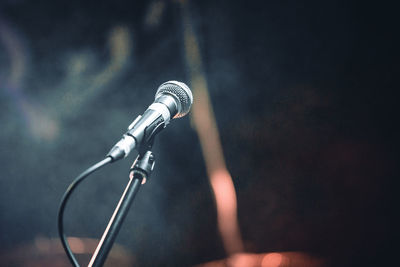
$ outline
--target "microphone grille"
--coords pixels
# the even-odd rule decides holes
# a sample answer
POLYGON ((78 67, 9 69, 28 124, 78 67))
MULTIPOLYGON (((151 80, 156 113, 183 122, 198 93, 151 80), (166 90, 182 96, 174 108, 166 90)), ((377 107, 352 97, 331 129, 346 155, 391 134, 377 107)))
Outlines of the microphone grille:
POLYGON ((192 93, 188 86, 184 83, 176 81, 169 81, 160 85, 156 93, 155 98, 156 99, 161 96, 165 94, 169 94, 173 96, 178 102, 177 105, 178 111, 174 118, 177 118, 185 116, 190 110, 191 106, 193 102, 193 98, 192 93))

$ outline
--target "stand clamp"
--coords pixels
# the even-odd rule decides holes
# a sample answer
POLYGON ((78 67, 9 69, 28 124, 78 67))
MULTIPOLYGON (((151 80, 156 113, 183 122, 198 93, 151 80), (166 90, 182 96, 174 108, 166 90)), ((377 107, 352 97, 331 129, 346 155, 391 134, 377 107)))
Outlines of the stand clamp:
POLYGON ((155 162, 155 157, 153 153, 149 150, 148 150, 142 154, 139 154, 135 161, 133 163, 130 169, 129 176, 130 179, 132 179, 136 176, 140 175, 142 179, 141 183, 145 185, 147 178, 148 180, 154 168, 155 162))

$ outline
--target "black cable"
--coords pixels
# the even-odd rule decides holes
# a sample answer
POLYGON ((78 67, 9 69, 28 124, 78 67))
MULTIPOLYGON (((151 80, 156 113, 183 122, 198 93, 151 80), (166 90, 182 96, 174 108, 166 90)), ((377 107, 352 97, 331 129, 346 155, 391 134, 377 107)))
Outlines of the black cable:
POLYGON ((70 196, 79 183, 83 181, 85 178, 98 169, 113 161, 112 157, 106 157, 106 158, 87 169, 74 179, 74 181, 70 184, 68 188, 64 194, 61 200, 58 212, 58 230, 61 241, 65 251, 68 257, 71 262, 75 267, 80 267, 76 259, 71 250, 66 237, 64 233, 63 218, 65 207, 68 200, 70 196))

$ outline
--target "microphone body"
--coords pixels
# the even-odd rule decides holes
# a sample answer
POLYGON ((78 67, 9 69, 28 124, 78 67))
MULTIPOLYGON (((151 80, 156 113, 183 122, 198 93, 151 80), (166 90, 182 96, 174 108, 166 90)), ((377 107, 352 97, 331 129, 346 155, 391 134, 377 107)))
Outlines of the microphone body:
POLYGON ((155 100, 142 115, 140 115, 129 125, 128 130, 123 136, 121 140, 111 149, 107 156, 109 156, 115 161, 127 156, 134 149, 140 149, 144 146, 151 146, 155 135, 167 126, 172 118, 177 118, 185 116, 188 113, 193 102, 193 97, 189 88, 183 83, 175 81, 170 81, 162 84, 158 89, 155 96, 155 100))

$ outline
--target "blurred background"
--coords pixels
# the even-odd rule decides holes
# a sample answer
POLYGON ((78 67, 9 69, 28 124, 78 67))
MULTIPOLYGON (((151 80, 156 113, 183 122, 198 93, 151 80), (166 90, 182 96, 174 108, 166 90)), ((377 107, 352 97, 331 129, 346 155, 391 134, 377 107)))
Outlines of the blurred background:
MULTIPOLYGON (((395 9, 389 5, 347 1, 311 1, 306 3, 282 1, 105 1, 50 1, 2 0, 0 6, 0 266, 70 266, 58 240, 56 217, 61 196, 76 175, 102 158, 121 136, 129 124, 151 104, 158 86, 169 79, 187 83, 194 93, 194 104, 190 115, 174 121, 159 135, 153 148, 157 163, 151 178, 140 190, 123 225, 107 264, 113 266, 383 266, 398 262, 394 249, 396 202, 396 148, 398 143, 395 72, 399 63, 394 60, 398 46, 394 41, 398 28, 395 9)), ((128 181, 128 172, 134 156, 106 167, 86 180, 71 198, 65 213, 65 231, 83 266, 87 263, 128 181)))

